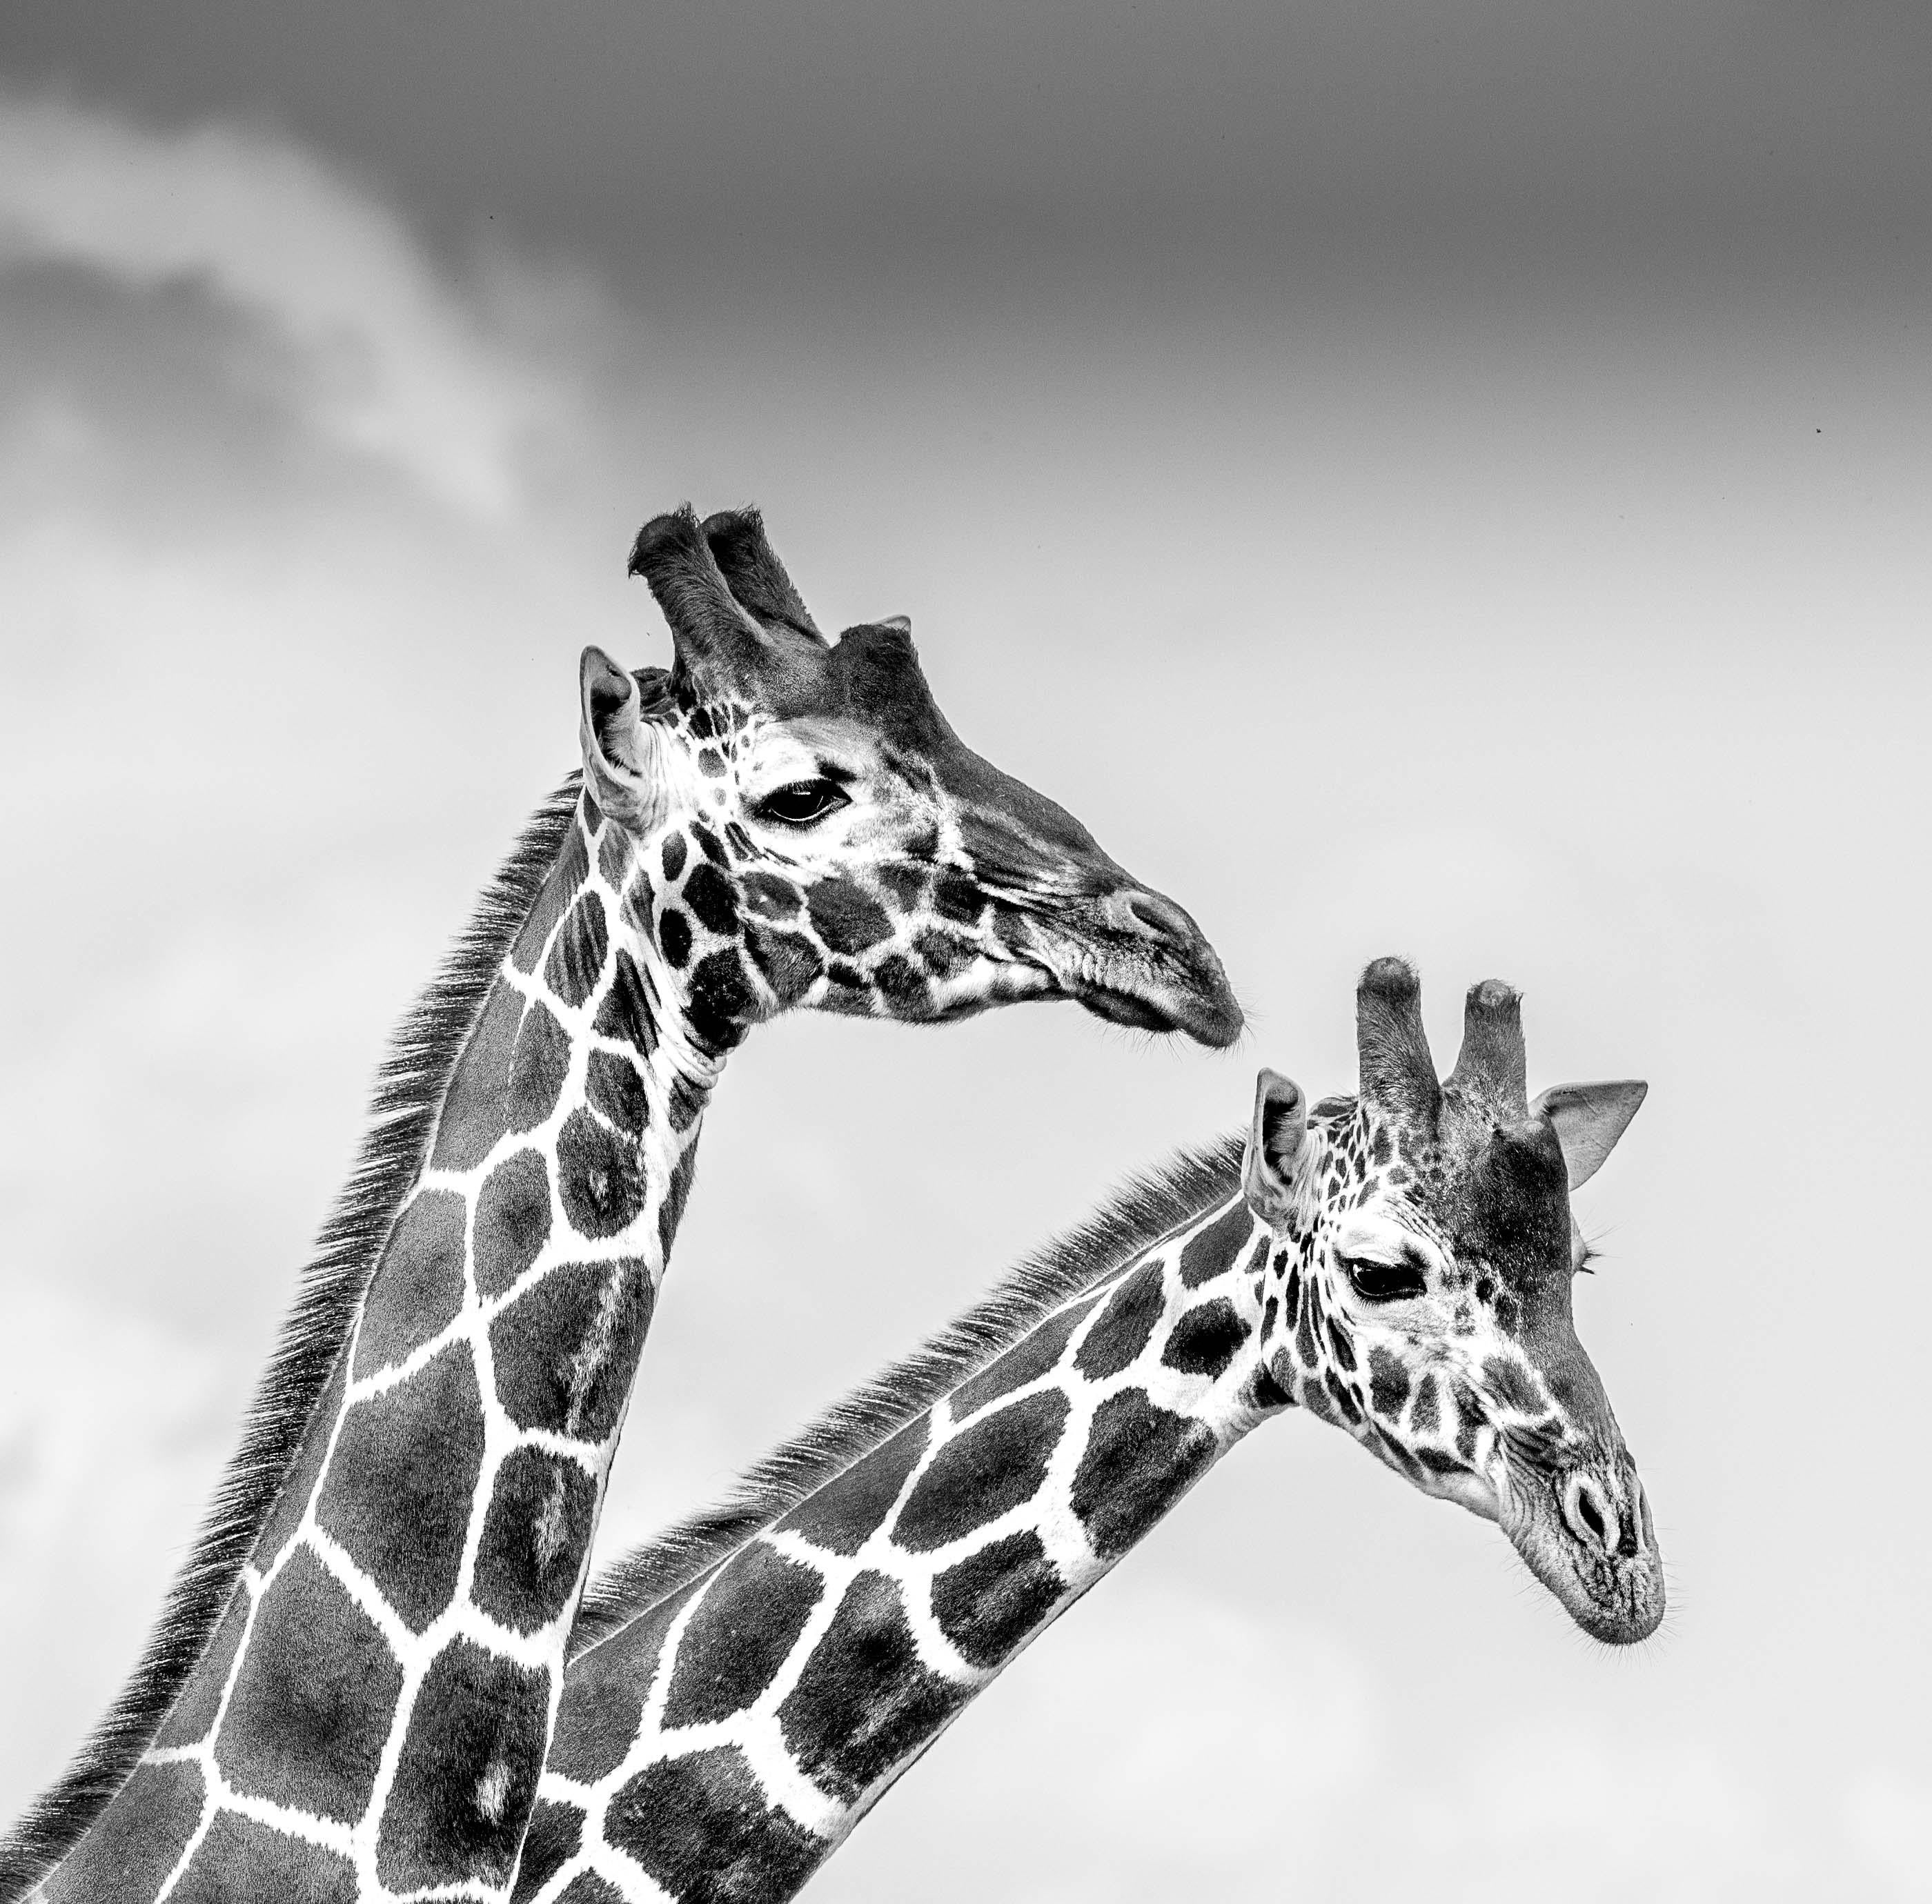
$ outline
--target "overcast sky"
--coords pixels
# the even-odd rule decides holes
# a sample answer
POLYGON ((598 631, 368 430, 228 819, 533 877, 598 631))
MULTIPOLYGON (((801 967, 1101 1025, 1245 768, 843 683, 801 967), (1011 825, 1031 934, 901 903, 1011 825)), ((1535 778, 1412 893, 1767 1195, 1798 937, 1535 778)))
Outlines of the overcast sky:
POLYGON ((0 1812, 50 1777, 127 1670, 222 1461, 315 1228, 352 1153, 382 1041, 527 811, 574 761, 578 649, 662 661, 664 637, 622 556, 646 515, 754 500, 821 623, 910 613, 939 698, 969 742, 1075 808, 1120 859, 1187 904, 1221 947, 1254 1027, 1232 1055, 1153 1046, 1063 1008, 1010 1011, 940 1034, 800 1019, 759 1034, 727 1078, 612 1491, 607 1552, 718 1489, 763 1444, 936 1323, 1130 1168, 1242 1120, 1263 1062, 1321 1093, 1352 1087, 1354 973, 1383 952, 1415 958, 1444 1065, 1472 979, 1522 985, 1532 1081, 1640 1075, 1652 1098, 1580 1208, 1606 1252, 1578 1316, 1647 1480, 1673 1575, 1670 1623, 1633 1654, 1582 1641, 1487 1526, 1414 1494, 1318 1423, 1270 1424, 962 1721, 828 1866, 814 1896, 1070 1904, 1266 1892, 1359 1900, 1932 1896, 1932 1677, 1919 1352, 1932 1327, 1916 1210, 1928 1150, 1925 743, 1932 604, 1932 15, 1904 4, 1107 8, 453 7, 406 8, 19 5, 0 16, 0 1812))

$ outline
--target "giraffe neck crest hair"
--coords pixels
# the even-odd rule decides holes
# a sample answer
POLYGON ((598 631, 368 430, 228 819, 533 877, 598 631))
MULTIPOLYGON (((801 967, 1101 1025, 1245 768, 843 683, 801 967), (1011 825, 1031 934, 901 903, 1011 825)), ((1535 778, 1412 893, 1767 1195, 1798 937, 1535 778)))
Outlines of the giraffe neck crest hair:
POLYGON ((242 1435, 140 1661, 124 1688, 65 1772, 0 1842, 0 1904, 12 1904, 80 1838, 121 1788, 201 1657, 232 1595, 267 1513, 289 1476, 368 1290, 394 1219, 419 1177, 454 1066, 500 969, 576 820, 580 776, 574 772, 533 814, 437 974, 401 1021, 376 1077, 368 1130, 349 1180, 328 1217, 247 1416, 242 1435))
POLYGON ((728 1057, 755 1024, 795 1006, 938 1024, 1024 997, 1064 997, 1106 1020, 1228 1044, 1241 1021, 1216 955, 1185 911, 1130 877, 1070 814, 964 747, 933 702, 902 619, 819 635, 751 511, 698 520, 687 507, 645 525, 632 555, 670 626, 673 667, 630 673, 592 647, 578 670, 582 773, 544 808, 385 1072, 377 1129, 304 1295, 210 1525, 136 1681, 76 1767, 0 1851, 0 1904, 48 1870, 46 1898, 145 1904, 214 1894, 506 1896, 533 1802, 604 1486, 660 1282, 692 1183, 701 1114, 728 1057))
POLYGON ((570 1643, 573 1659, 597 1645, 641 1609, 663 1600, 728 1558, 753 1534, 784 1514, 994 1360, 1054 1309, 1119 1270, 1179 1226, 1198 1222, 1204 1210, 1233 1198, 1240 1191, 1244 1137, 1236 1132, 1167 1159, 1152 1171, 1132 1178, 1094 1211, 1019 1263, 993 1290, 914 1351, 844 1396, 748 1469, 729 1497, 670 1526, 597 1576, 585 1591, 570 1643))

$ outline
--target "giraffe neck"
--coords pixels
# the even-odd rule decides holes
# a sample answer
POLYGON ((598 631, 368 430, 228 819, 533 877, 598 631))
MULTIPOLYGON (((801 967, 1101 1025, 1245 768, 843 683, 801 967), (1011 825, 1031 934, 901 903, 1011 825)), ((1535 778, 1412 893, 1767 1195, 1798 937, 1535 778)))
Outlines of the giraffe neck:
POLYGON ((508 1891, 551 1729, 571 1624, 634 1370, 691 1178, 702 1110, 740 1028, 697 1012, 655 938, 648 862, 586 796, 463 1039, 425 1147, 360 1301, 345 1312, 334 1369, 262 1520, 223 1618, 118 1799, 48 1882, 50 1897, 185 1899, 294 1892, 345 1900, 457 1885, 477 1898, 508 1891))
POLYGON ((693 1581, 613 1624, 574 1660, 515 1895, 517 1902, 789 1898, 890 1785, 1022 1648, 1120 1561, 1225 1451, 1262 1418, 1294 1402, 1301 1377, 1267 1311, 1270 1236, 1241 1199, 1238 1160, 1225 1152, 1188 1213, 1156 1242, 1099 1266, 1090 1280, 1016 1330, 965 1377, 693 1581))

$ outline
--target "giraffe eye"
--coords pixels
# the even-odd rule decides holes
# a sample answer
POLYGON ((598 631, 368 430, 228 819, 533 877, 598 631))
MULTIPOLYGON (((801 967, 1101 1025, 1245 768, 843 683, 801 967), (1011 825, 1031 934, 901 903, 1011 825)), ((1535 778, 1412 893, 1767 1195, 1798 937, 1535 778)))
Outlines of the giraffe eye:
POLYGON ((1408 1261, 1393 1264, 1364 1258, 1338 1258, 1356 1294, 1368 1302, 1379 1303, 1418 1297, 1426 1293, 1426 1281, 1419 1267, 1408 1261))
POLYGON ((850 802, 848 796, 832 781, 822 778, 794 781, 773 790, 756 804, 752 816, 757 820, 793 826, 808 826, 850 802))

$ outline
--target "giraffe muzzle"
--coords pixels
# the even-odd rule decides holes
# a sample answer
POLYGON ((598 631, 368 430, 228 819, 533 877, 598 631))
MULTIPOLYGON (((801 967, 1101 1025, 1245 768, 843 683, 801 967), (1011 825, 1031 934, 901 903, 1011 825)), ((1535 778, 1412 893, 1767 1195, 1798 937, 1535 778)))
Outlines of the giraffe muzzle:
POLYGON ((1503 1530, 1527 1565, 1586 1632, 1610 1645, 1630 1645, 1649 1636, 1661 1622, 1667 1597, 1662 1561, 1641 1483, 1631 1468, 1620 1476, 1579 1466, 1560 1476, 1512 1475, 1500 1518, 1503 1530))
POLYGON ((1123 887, 1101 898, 1081 933, 1087 955, 1054 976, 1088 1012, 1108 1021, 1158 1033, 1179 1032, 1213 1049, 1226 1048, 1239 1039, 1244 1018, 1214 949, 1184 907, 1148 888, 1123 887))

